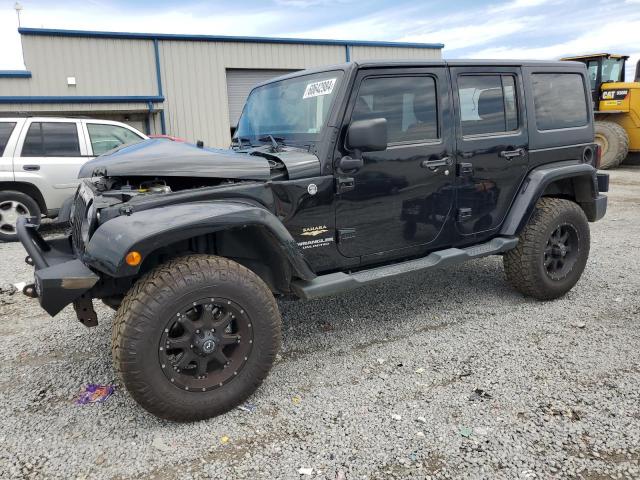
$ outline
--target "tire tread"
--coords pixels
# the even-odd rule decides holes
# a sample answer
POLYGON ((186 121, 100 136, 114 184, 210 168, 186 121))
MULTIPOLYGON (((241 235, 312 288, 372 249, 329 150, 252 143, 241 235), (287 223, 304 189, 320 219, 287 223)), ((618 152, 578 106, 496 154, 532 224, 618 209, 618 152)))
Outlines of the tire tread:
MULTIPOLYGON (((257 389, 267 375, 280 347, 281 321, 276 301, 266 284, 252 271, 234 261, 221 257, 206 255, 191 255, 171 260, 148 273, 137 281, 124 298, 116 313, 112 328, 112 356, 114 368, 119 378, 137 402, 150 412, 162 418, 178 421, 190 421, 208 418, 233 408, 257 389), (187 288, 191 279, 201 284, 209 281, 217 275, 228 277, 250 289, 254 299, 265 313, 264 318, 269 324, 270 337, 260 344, 269 346, 263 361, 251 379, 250 384, 244 387, 243 396, 218 405, 204 405, 196 411, 186 411, 157 396, 138 370, 134 359, 136 354, 135 347, 154 326, 157 321, 156 313, 162 304, 155 298, 165 292, 169 295, 176 295, 175 285, 187 288)), ((255 341, 254 348, 258 348, 255 341)))

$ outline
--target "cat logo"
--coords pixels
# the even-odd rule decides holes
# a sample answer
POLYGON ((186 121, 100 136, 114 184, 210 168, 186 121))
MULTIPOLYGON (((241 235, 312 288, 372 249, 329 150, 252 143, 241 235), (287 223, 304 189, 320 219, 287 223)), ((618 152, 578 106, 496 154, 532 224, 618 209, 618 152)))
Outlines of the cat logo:
POLYGON ((317 226, 315 227, 309 227, 303 228, 301 235, 306 236, 316 236, 327 232, 328 230, 329 229, 325 226, 317 226))

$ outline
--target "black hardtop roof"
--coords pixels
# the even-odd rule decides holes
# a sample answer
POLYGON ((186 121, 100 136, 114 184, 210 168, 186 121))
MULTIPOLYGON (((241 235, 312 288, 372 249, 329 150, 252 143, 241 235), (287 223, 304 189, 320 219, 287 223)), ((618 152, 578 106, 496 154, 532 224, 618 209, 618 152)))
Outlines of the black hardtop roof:
POLYGON ((577 66, 581 66, 580 62, 571 62, 555 60, 529 60, 507 59, 453 59, 449 60, 428 60, 420 61, 398 60, 382 60, 354 62, 359 68, 401 67, 445 66, 457 67, 462 66, 494 66, 498 67, 509 66, 558 66, 565 67, 573 63, 577 66))
POLYGON ((356 61, 307 69, 293 72, 285 75, 273 78, 258 84, 256 86, 260 86, 284 79, 324 72, 334 70, 342 70, 378 68, 396 68, 429 67, 439 66, 444 67, 463 67, 467 66, 486 67, 496 67, 519 66, 541 67, 584 68, 584 63, 575 61, 546 60, 488 59, 455 59, 449 60, 439 59, 418 61, 412 60, 378 60, 356 61))

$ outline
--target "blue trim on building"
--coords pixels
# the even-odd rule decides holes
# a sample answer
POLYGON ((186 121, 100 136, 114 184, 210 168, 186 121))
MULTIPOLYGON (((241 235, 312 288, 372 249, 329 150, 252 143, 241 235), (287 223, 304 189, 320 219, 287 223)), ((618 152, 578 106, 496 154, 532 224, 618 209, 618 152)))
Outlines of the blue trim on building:
POLYGON ((0 78, 30 78, 33 76, 32 75, 31 71, 23 70, 0 70, 0 78))
MULTIPOLYGON (((163 97, 163 89, 162 84, 161 69, 159 49, 159 42, 157 38, 153 38, 156 71, 157 83, 158 95, 163 97)), ((163 109, 160 113, 161 131, 163 135, 166 135, 166 127, 165 114, 163 109)))
POLYGON ((351 60, 351 58, 350 45, 345 45, 345 56, 346 62, 350 62, 351 60))
POLYGON ((150 102, 157 103, 165 101, 164 96, 0 96, 0 103, 6 104, 7 103, 135 103, 140 102, 145 103, 150 102))
POLYGON ((269 43, 290 44, 349 46, 388 47, 438 49, 445 48, 443 43, 419 43, 376 41, 316 39, 269 37, 231 36, 176 34, 140 33, 126 32, 92 31, 77 30, 26 28, 19 28, 18 32, 23 35, 101 38, 126 39, 155 40, 192 41, 269 43))

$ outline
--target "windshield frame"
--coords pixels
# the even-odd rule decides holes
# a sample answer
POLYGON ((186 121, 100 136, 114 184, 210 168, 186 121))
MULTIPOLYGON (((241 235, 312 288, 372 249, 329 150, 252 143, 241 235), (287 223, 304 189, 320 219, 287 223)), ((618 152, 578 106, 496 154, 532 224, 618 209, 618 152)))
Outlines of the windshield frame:
MULTIPOLYGON (((337 109, 340 105, 340 99, 344 94, 344 87, 349 78, 345 69, 338 67, 331 68, 303 70, 256 85, 249 94, 245 102, 232 137, 232 145, 238 147, 246 147, 260 145, 271 142, 266 137, 272 136, 285 145, 292 145, 299 144, 310 145, 320 142, 327 129, 331 125, 337 109), (251 97, 262 88, 268 88, 279 83, 314 76, 329 75, 334 74, 336 81, 331 94, 331 102, 324 117, 322 124, 316 133, 312 133, 271 131, 259 132, 254 135, 241 134, 240 127, 243 118, 248 115, 247 110, 251 97)), ((315 81, 322 81, 321 78, 315 81)))

